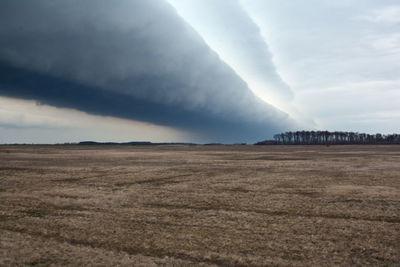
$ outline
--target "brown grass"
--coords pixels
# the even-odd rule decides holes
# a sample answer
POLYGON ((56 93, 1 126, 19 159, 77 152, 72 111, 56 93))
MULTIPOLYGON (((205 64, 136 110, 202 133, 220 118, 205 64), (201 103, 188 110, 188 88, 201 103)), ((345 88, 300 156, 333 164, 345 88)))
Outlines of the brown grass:
POLYGON ((224 146, 194 147, 176 146, 154 147, 25 147, 0 147, 0 265, 24 265, 28 266, 77 265, 193 266, 224 265, 235 266, 296 265, 361 265, 400 266, 400 146, 289 146, 224 146))

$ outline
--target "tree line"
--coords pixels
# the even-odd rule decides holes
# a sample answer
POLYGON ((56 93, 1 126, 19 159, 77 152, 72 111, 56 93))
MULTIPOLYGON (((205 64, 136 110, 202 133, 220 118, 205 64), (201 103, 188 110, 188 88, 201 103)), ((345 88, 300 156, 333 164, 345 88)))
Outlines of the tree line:
POLYGON ((275 144, 294 145, 335 145, 358 144, 400 144, 400 134, 391 134, 385 135, 378 133, 374 134, 370 134, 354 132, 350 132, 336 131, 332 132, 328 131, 290 131, 282 133, 276 134, 273 136, 274 140, 266 140, 255 144, 260 145, 271 145, 275 144))

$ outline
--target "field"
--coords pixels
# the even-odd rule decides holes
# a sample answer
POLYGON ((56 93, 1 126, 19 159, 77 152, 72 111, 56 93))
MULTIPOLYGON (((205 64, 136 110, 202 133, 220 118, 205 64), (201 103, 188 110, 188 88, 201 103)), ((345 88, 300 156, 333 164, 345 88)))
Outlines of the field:
POLYGON ((300 265, 361 265, 400 266, 400 146, 162 146, 158 147, 120 146, 1 146, 0 151, 0 265, 47 266, 51 265, 152 266, 199 266, 220 265, 229 266, 300 265))

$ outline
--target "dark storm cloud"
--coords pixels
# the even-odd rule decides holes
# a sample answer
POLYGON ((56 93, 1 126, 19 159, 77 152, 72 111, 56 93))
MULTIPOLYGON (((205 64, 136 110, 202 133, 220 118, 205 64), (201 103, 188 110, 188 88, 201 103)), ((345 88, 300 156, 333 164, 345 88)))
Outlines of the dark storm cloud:
POLYGON ((62 1, 52 0, 3 1, 0 6, 0 95, 36 100, 41 103, 78 109, 95 114, 116 116, 171 126, 200 133, 210 139, 224 141, 255 140, 266 136, 287 126, 287 116, 255 97, 240 78, 209 49, 198 35, 176 15, 174 11, 166 2, 159 0, 133 1, 79 0, 62 1))

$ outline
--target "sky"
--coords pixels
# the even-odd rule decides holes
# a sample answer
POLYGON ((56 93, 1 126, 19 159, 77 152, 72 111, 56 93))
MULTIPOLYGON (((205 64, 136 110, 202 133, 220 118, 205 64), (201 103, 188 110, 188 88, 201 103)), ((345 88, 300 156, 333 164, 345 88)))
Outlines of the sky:
POLYGON ((289 130, 337 130, 387 134, 400 131, 400 3, 396 0, 349 0, 343 1, 311 0, 278 1, 274 0, 116 0, 111 2, 106 0, 27 0, 23 1, 1 0, 0 6, 0 143, 58 143, 88 140, 103 141, 130 141, 224 143, 254 142, 270 138, 276 133, 289 130))

